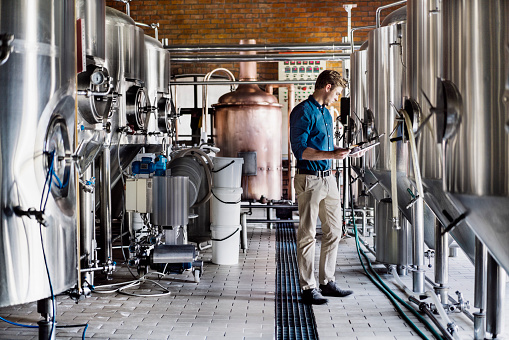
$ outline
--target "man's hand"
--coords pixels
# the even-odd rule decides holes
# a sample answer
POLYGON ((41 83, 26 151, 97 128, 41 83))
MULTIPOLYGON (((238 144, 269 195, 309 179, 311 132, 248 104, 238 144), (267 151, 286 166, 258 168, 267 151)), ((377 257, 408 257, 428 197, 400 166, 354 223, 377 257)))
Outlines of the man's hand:
POLYGON ((336 159, 341 160, 347 157, 350 152, 350 150, 348 149, 338 148, 333 151, 333 159, 336 159))

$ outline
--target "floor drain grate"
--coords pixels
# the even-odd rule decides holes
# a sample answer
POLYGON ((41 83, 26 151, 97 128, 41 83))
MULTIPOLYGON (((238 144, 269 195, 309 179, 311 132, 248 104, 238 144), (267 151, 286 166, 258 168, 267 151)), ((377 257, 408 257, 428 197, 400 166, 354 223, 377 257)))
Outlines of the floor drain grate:
POLYGON ((296 241, 296 237, 295 230, 292 223, 282 223, 277 226, 276 253, 277 268, 276 275, 276 330, 277 340, 296 339, 318 339, 318 335, 315 317, 311 306, 302 303, 301 292, 299 281, 299 273, 297 264, 296 241))

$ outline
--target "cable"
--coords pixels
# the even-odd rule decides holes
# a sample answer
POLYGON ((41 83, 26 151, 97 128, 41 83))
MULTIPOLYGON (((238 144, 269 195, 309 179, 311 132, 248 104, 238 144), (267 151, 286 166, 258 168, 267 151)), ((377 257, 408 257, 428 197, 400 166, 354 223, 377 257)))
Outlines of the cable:
MULTIPOLYGON (((55 327, 58 328, 70 328, 85 327, 83 332, 82 339, 85 339, 86 330, 87 330, 89 325, 87 324, 66 325, 59 325, 55 327)), ((30 325, 22 324, 10 321, 2 317, 0 317, 0 320, 13 325, 16 326, 28 328, 39 328, 39 326, 34 325, 30 325)))
POLYGON ((10 321, 2 317, 0 317, 0 320, 13 325, 16 326, 28 328, 39 328, 39 326, 30 325, 22 324, 10 321))
MULTIPOLYGON (((42 223, 39 223, 39 228, 41 243, 41 248, 43 253, 43 257, 48 278, 52 302, 52 325, 49 337, 51 340, 55 327, 56 319, 55 304, 55 297, 52 284, 45 250, 44 245, 44 240, 42 230, 42 223)), ((51 151, 51 160, 49 169, 47 174, 45 183, 43 187, 43 193, 42 193, 40 210, 44 213, 45 211, 49 196, 50 196, 53 176, 51 176, 52 171, 53 173, 54 157, 55 151, 51 151), (46 199, 42 207, 42 202, 44 199, 44 190, 46 187, 46 183, 48 180, 49 177, 48 191, 47 192, 46 199)))

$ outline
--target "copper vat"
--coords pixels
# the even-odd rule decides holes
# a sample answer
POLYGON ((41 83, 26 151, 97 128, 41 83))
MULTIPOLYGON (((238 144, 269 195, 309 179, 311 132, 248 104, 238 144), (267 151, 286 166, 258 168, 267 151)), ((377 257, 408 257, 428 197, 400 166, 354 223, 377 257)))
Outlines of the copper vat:
MULTIPOLYGON (((253 199, 258 200, 263 196, 269 199, 281 199, 282 193, 282 118, 281 107, 276 97, 261 90, 257 85, 247 84, 240 84, 236 91, 228 93, 219 98, 219 103, 212 105, 215 109, 215 116, 214 123, 216 144, 221 150, 218 156, 227 157, 238 157, 238 152, 256 152, 256 175, 250 176, 243 176, 242 180, 243 194, 242 199, 253 199)), ((256 62, 245 62, 240 64, 240 80, 256 80, 256 62)), ((254 40, 249 40, 248 43, 254 43, 254 40)))

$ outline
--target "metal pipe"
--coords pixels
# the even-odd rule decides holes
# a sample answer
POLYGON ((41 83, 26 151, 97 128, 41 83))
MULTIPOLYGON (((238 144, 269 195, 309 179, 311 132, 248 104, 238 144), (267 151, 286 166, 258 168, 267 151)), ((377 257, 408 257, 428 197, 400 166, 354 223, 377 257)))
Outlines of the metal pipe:
MULTIPOLYGON (((93 242, 95 238, 95 193, 90 191, 86 186, 80 183, 80 200, 79 198, 80 206, 80 252, 85 255, 86 260, 85 267, 91 267, 95 261, 94 255, 95 251, 93 248, 93 242)), ((93 170, 94 172, 94 162, 83 172, 83 178, 86 180, 90 179, 94 177, 93 170)), ((93 275, 85 275, 84 279, 90 284, 93 284, 93 275)))
POLYGON ((299 220, 290 220, 286 219, 282 220, 268 219, 248 219, 245 221, 249 224, 250 223, 299 223, 299 220))
POLYGON ((447 304, 448 294, 448 289, 446 286, 448 283, 448 247, 449 233, 442 233, 442 228, 441 224, 438 219, 435 218, 435 281, 439 286, 434 288, 436 292, 440 297, 443 304, 447 304))
POLYGON ((406 3, 406 0, 402 0, 394 3, 382 6, 377 8, 376 13, 376 28, 379 28, 380 26, 380 14, 383 9, 387 9, 388 8, 397 6, 406 3))
POLYGON ((486 248, 479 238, 475 237, 475 280, 474 303, 474 308, 485 309, 486 307, 486 297, 487 263, 487 250, 486 248))
POLYGON ((365 26, 352 28, 350 31, 350 50, 352 54, 354 52, 353 33, 354 31, 359 30, 372 29, 377 27, 372 25, 370 26, 365 26))
POLYGON ((111 167, 110 156, 110 151, 108 147, 104 146, 102 151, 100 179, 100 198, 101 222, 103 245, 103 262, 105 263, 112 258, 112 230, 111 207, 111 176, 110 171, 111 167))
POLYGON ((506 272, 488 252, 487 269, 487 288, 486 311, 486 331, 492 334, 492 338, 496 338, 503 330, 505 321, 504 318, 504 308, 503 304, 505 300, 506 280, 506 272))
MULTIPOLYGON (((461 311, 467 318, 473 322, 474 322, 474 316, 466 309, 462 309, 461 311)), ((453 304, 457 305, 459 303, 453 297, 449 295, 447 300, 453 304)), ((437 284, 433 282, 430 278, 426 276, 425 279, 432 287, 434 287, 438 286, 437 284)))
MULTIPOLYGON (((294 205, 285 205, 279 204, 281 205, 275 204, 269 206, 272 208, 283 209, 287 209, 298 210, 298 206, 296 204, 294 205)), ((254 205, 248 204, 250 205, 241 205, 241 208, 245 209, 258 208, 263 208, 263 209, 267 208, 267 204, 260 204, 254 205)))
POLYGON ((485 311, 486 307, 487 271, 487 250, 486 248, 479 238, 475 237, 475 276, 474 299, 474 307, 479 308, 479 312, 473 313, 474 319, 474 340, 480 340, 485 338, 486 328, 486 315, 485 311))
POLYGON ((302 80, 269 80, 265 81, 171 81, 169 85, 206 85, 238 85, 242 84, 263 85, 290 84, 299 85, 304 85, 315 84, 315 80, 302 81, 302 80))
POLYGON ((130 2, 133 0, 115 0, 123 3, 126 5, 126 13, 129 17, 130 15, 130 2))
POLYGON ((241 224, 242 228, 241 241, 241 248, 243 251, 245 253, 247 249, 247 213, 241 213, 241 224))
POLYGON ((245 62, 267 62, 284 61, 307 60, 339 61, 344 59, 348 59, 350 54, 348 53, 318 53, 316 54, 267 54, 245 55, 216 55, 206 56, 184 55, 170 55, 170 59, 172 63, 222 63, 245 62))
POLYGON ((153 23, 149 25, 144 23, 136 22, 134 23, 139 26, 146 27, 154 29, 155 33, 155 39, 158 40, 158 33, 159 23, 153 23))
POLYGON ((248 44, 239 46, 239 45, 183 45, 163 46, 171 53, 206 53, 229 52, 249 51, 262 52, 306 52, 329 51, 343 51, 349 49, 350 43, 336 42, 331 43, 325 43, 303 44, 298 43, 282 45, 274 44, 248 44))

